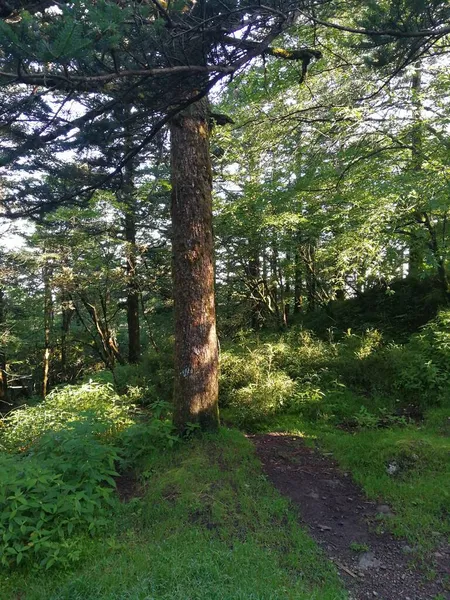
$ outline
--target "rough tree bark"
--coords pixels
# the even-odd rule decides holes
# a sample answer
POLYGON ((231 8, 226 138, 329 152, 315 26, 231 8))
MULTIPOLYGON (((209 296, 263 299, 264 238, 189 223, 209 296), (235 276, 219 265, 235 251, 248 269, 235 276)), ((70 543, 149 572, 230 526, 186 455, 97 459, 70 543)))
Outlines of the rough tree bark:
POLYGON ((175 358, 174 423, 179 433, 184 433, 189 423, 199 424, 202 430, 217 430, 219 425, 218 402, 218 349, 215 314, 212 215, 212 180, 209 150, 208 103, 206 97, 193 104, 171 122, 171 144, 173 255, 172 265, 175 309, 175 358))

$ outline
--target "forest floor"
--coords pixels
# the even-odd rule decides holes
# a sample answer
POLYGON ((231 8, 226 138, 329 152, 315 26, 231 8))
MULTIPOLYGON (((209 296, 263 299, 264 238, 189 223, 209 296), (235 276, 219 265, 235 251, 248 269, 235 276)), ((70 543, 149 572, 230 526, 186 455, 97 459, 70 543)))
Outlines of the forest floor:
POLYGON ((74 541, 77 554, 71 562, 59 569, 23 567, 9 571, 0 571, 0 600, 347 600, 348 596, 335 567, 299 523, 287 499, 281 496, 263 473, 252 444, 240 431, 223 428, 218 435, 198 437, 173 448, 154 452, 143 458, 140 468, 121 475, 117 480, 118 502, 111 508, 109 519, 101 536, 83 536, 74 541))
POLYGON ((286 414, 267 421, 251 434, 225 427, 216 435, 195 436, 171 447, 154 448, 143 454, 137 463, 124 464, 122 473, 116 480, 117 494, 98 533, 92 537, 81 531, 64 542, 65 562, 49 571, 38 565, 22 564, 12 570, 0 570, 0 600, 367 600, 446 600, 450 599, 449 503, 450 495, 450 415, 447 409, 430 412, 422 423, 376 429, 338 428, 327 423, 307 422, 298 415, 286 414), (393 477, 386 473, 386 465, 397 464, 400 472, 393 477))
POLYGON ((337 567, 352 599, 377 598, 384 600, 413 600, 450 599, 450 592, 447 588, 450 577, 450 546, 442 541, 432 553, 420 556, 420 549, 411 545, 410 541, 393 536, 386 526, 394 514, 390 506, 370 500, 353 480, 349 472, 342 470, 330 455, 309 447, 302 436, 279 432, 249 435, 254 444, 267 476, 281 494, 289 498, 298 509, 301 524, 309 529, 310 534, 337 567))

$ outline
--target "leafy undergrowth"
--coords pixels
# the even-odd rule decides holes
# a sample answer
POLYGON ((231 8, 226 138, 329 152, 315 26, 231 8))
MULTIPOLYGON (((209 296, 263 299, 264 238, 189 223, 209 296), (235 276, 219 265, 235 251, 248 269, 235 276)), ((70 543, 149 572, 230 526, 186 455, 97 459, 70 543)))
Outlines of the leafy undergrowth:
POLYGON ((413 335, 406 344, 395 344, 388 340, 377 330, 368 330, 362 333, 330 333, 329 341, 323 341, 307 330, 293 328, 282 334, 265 333, 258 336, 245 333, 232 344, 224 344, 221 367, 221 406, 231 412, 233 422, 246 429, 281 414, 300 415, 307 420, 340 425, 364 424, 373 426, 394 424, 402 419, 421 417, 430 407, 450 406, 450 310, 444 310, 419 333, 413 335))
POLYGON ((340 600, 346 597, 333 568, 298 524, 286 501, 277 494, 262 474, 251 444, 238 431, 222 430, 218 436, 192 440, 171 450, 157 451, 141 460, 141 470, 145 493, 143 497, 111 509, 107 535, 101 540, 78 538, 79 562, 68 570, 52 570, 50 576, 42 571, 22 568, 0 577, 0 587, 3 600, 142 600, 146 599, 169 600, 198 600, 214 598, 220 600, 294 599, 299 600, 340 600))
POLYGON ((228 422, 249 431, 266 431, 277 430, 303 434, 307 443, 314 443, 331 452, 343 468, 350 471, 372 499, 390 504, 394 514, 383 517, 379 524, 406 538, 425 551, 437 546, 450 532, 450 314, 448 309, 443 311, 404 344, 396 344, 384 339, 380 331, 370 330, 363 333, 331 332, 327 342, 309 332, 295 327, 281 334, 244 335, 223 353, 222 374, 222 413, 228 422))
POLYGON ((358 428, 351 432, 326 425, 308 422, 295 416, 282 416, 263 426, 265 430, 283 431, 303 436, 308 444, 317 445, 322 449, 331 452, 342 468, 349 471, 371 499, 389 504, 393 514, 380 515, 380 528, 386 528, 410 541, 418 551, 429 551, 443 541, 450 541, 450 409, 436 409, 429 412, 425 421, 421 425, 413 424, 406 427, 396 427, 372 429, 358 428))
POLYGON ((0 563, 4 568, 12 569, 20 565, 46 569, 56 566, 67 567, 78 560, 81 553, 75 538, 88 534, 93 537, 102 535, 109 525, 108 516, 117 504, 114 477, 118 475, 117 469, 129 468, 142 455, 171 446, 179 440, 173 433, 171 422, 166 418, 167 408, 162 402, 152 404, 144 414, 125 397, 119 397, 110 385, 89 383, 54 390, 44 402, 14 410, 0 421, 0 563))

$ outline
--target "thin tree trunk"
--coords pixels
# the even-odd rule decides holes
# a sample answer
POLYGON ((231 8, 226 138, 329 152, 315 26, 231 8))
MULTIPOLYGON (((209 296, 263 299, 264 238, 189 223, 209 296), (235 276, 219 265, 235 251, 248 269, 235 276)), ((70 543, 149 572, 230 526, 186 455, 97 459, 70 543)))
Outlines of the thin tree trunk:
POLYGON ((219 425, 218 402, 218 344, 216 330, 214 291, 213 243, 212 220, 212 181, 209 150, 208 103, 206 98, 193 104, 174 119, 171 124, 172 219, 173 235, 172 247, 173 257, 172 267, 173 274, 175 316, 175 358, 174 423, 179 433, 185 433, 189 423, 197 423, 204 430, 217 430, 219 425))
POLYGON ((63 381, 67 381, 68 377, 68 347, 67 340, 69 333, 70 325, 74 311, 70 304, 70 297, 66 290, 62 290, 61 295, 61 311, 62 315, 61 332, 61 377, 63 381))
MULTIPOLYGON (((411 87, 413 110, 412 151, 411 160, 412 164, 412 168, 415 172, 420 174, 423 168, 423 145, 422 100, 420 95, 422 88, 422 75, 420 63, 416 63, 412 79, 411 87)), ((415 214, 416 221, 424 225, 429 237, 429 247, 436 262, 437 274, 439 282, 445 298, 449 300, 449 283, 446 269, 445 260, 439 246, 438 238, 435 224, 433 222, 430 215, 427 211, 421 212, 419 208, 415 214)), ((409 256, 409 274, 414 277, 420 276, 423 266, 423 254, 424 250, 423 243, 419 236, 413 231, 411 237, 409 256)))
MULTIPOLYGON (((134 186, 134 165, 132 159, 124 166, 124 177, 123 186, 121 194, 124 211, 124 229, 126 245, 126 266, 127 288, 127 297, 126 301, 127 309, 128 347, 128 361, 131 363, 139 363, 141 351, 140 336, 139 297, 139 286, 137 280, 136 217, 136 202, 134 186)), ((132 145, 131 142, 131 134, 126 133, 126 137, 124 154, 127 154, 132 145)))
POLYGON ((51 268, 47 259, 45 259, 43 270, 44 296, 44 347, 43 370, 42 394, 44 398, 46 397, 48 392, 50 363, 51 355, 50 339, 52 316, 52 302, 51 285, 50 281, 51 277, 51 268))
POLYGON ((284 326, 283 320, 284 316, 284 297, 283 282, 281 278, 281 273, 279 267, 279 261, 278 242, 275 230, 272 234, 271 255, 270 259, 271 281, 271 295, 274 301, 274 306, 278 327, 283 328, 284 326))
POLYGON ((257 291, 259 286, 260 276, 260 263, 258 254, 256 249, 253 247, 248 263, 248 272, 250 287, 251 298, 250 299, 251 305, 250 309, 251 315, 251 327, 255 330, 259 329, 261 324, 261 306, 257 291))
POLYGON ((307 273, 306 282, 308 305, 308 312, 314 311, 316 307, 316 280, 315 257, 315 242, 309 242, 307 249, 307 273))
MULTIPOLYGON (((103 317, 103 321, 99 315, 96 306, 90 302, 83 292, 78 292, 78 296, 86 310, 95 329, 103 351, 105 364, 113 372, 116 360, 123 365, 125 361, 121 353, 115 336, 107 319, 106 306, 106 299, 101 297, 100 301, 102 305, 103 317)), ((77 314, 84 327, 90 333, 91 337, 95 337, 86 325, 78 309, 77 314)))
POLYGON ((143 317, 147 325, 147 333, 151 344, 156 352, 159 353, 159 349, 153 334, 152 324, 147 314, 143 296, 141 288, 139 291, 139 298, 142 311, 143 317))
POLYGON ((128 337, 128 359, 130 363, 139 363, 141 350, 140 339, 139 296, 139 288, 136 281, 137 275, 136 271, 137 267, 136 250, 136 228, 135 215, 133 209, 127 210, 125 217, 125 237, 127 245, 127 263, 126 267, 127 279, 127 315, 128 337))
POLYGON ((450 300, 450 287, 446 269, 445 260, 440 251, 435 224, 434 226, 428 213, 424 212, 423 215, 425 226, 429 234, 430 238, 429 246, 435 260, 437 269, 438 280, 446 301, 450 300))
MULTIPOLYGON (((420 96, 421 88, 421 71, 420 64, 416 63, 412 78, 411 89, 413 109, 413 126, 411 144, 411 165, 414 172, 421 173, 423 164, 423 153, 422 146, 423 136, 422 113, 422 104, 420 96)), ((409 248, 408 271, 409 276, 416 278, 420 276, 423 268, 424 250, 422 237, 419 231, 411 231, 409 248)), ((423 219, 419 208, 415 214, 416 221, 420 223, 423 219)))
MULTIPOLYGON (((286 252, 286 259, 287 267, 284 279, 284 286, 283 307, 284 305, 283 314, 283 323, 286 328, 289 322, 290 312, 290 304, 291 284, 289 276, 289 267, 291 260, 291 256, 290 252, 286 252)), ((280 281, 282 277, 281 266, 280 269, 280 281)))
POLYGON ((111 363, 109 353, 106 352, 105 347, 100 336, 96 336, 91 330, 89 326, 86 322, 77 303, 73 297, 72 299, 76 316, 86 332, 88 333, 92 340, 92 347, 97 353, 100 359, 104 364, 106 368, 111 370, 111 372, 114 372, 114 362, 111 363))
POLYGON ((300 253, 298 248, 296 248, 294 260, 295 261, 294 272, 294 314, 298 314, 301 313, 303 306, 303 281, 301 264, 300 257, 300 253))
MULTIPOLYGON (((6 367, 6 355, 4 351, 0 349, 0 402, 5 402, 7 398, 8 385, 6 367)), ((3 290, 0 289, 0 327, 4 326, 5 320, 5 298, 3 290)))

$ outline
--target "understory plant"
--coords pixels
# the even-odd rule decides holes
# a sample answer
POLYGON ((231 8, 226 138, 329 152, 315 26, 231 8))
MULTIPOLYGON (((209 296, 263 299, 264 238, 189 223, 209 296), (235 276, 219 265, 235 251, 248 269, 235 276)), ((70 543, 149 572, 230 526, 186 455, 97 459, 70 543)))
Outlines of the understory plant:
POLYGON ((117 500, 115 491, 118 469, 132 468, 138 459, 156 449, 164 449, 179 440, 173 433, 169 415, 169 404, 155 401, 146 414, 139 414, 127 398, 119 397, 111 385, 90 382, 77 386, 69 386, 55 390, 42 402, 13 411, 1 422, 0 439, 0 562, 5 568, 29 563, 32 567, 49 568, 55 565, 64 566, 80 558, 81 552, 77 539, 100 533, 108 523, 109 511, 114 510, 117 500))
POLYGON ((265 334, 260 340, 248 337, 223 352, 221 368, 221 405, 232 414, 235 422, 243 426, 266 420, 279 413, 295 413, 311 420, 325 420, 332 423, 358 427, 374 428, 407 425, 408 419, 421 417, 429 407, 448 405, 449 400, 450 366, 450 311, 442 311, 404 345, 385 340, 378 330, 370 330, 360 333, 347 331, 327 342, 318 338, 314 334, 294 327, 284 334, 265 334))
POLYGON ((99 436, 104 433, 105 426, 89 422, 74 423, 67 429, 48 431, 26 452, 19 454, 0 453, 0 476, 2 483, 0 490, 0 559, 3 566, 11 566, 26 562, 42 567, 48 568, 55 564, 65 564, 78 558, 79 553, 71 538, 74 534, 88 532, 93 534, 106 525, 108 509, 114 504, 115 464, 118 458, 118 449, 112 445, 101 443, 99 436))

